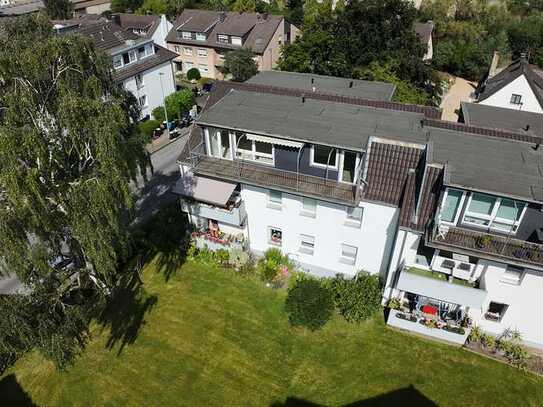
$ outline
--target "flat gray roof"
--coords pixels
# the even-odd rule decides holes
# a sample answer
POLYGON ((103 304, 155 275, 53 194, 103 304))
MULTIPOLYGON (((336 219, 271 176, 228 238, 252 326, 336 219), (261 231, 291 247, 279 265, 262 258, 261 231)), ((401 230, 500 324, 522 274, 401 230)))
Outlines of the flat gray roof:
POLYGON ((425 142, 425 138, 421 131, 422 114, 389 110, 307 98, 302 103, 302 98, 265 93, 231 90, 227 95, 214 105, 203 112, 198 121, 201 124, 230 128, 260 134, 357 150, 365 149, 370 136, 393 138, 407 134, 415 142, 425 142))
POLYGON ((261 71, 256 75, 249 79, 247 83, 264 85, 303 90, 310 92, 315 88, 315 92, 374 100, 390 101, 394 93, 396 87, 394 84, 382 82, 351 79, 311 74, 279 71, 261 71))
POLYGON ((438 163, 446 166, 446 184, 537 202, 543 202, 543 147, 536 151, 533 144, 508 139, 427 126, 422 127, 423 114, 360 106, 343 103, 306 98, 304 103, 300 97, 235 90, 231 90, 225 97, 203 112, 198 121, 199 124, 228 128, 265 135, 356 150, 366 150, 369 138, 373 136, 395 141, 428 145, 427 163, 438 163))

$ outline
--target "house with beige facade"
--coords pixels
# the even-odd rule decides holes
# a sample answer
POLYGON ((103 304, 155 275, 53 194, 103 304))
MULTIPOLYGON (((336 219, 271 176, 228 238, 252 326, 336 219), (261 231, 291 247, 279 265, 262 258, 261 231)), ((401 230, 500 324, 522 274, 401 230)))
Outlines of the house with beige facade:
POLYGON ((225 12, 218 11, 186 9, 176 20, 166 39, 168 49, 178 54, 174 62, 177 71, 185 73, 192 68, 197 68, 200 72, 201 76, 214 79, 222 79, 222 73, 217 69, 223 64, 226 53, 239 48, 247 48, 254 52, 259 70, 270 70, 274 68, 280 55, 282 45, 292 42, 299 33, 298 29, 287 21, 283 16, 255 13, 225 12))

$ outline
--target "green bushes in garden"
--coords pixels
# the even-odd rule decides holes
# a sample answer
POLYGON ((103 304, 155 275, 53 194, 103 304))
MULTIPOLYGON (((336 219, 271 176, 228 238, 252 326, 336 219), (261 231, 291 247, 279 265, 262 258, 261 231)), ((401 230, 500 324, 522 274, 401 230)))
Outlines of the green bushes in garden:
POLYGON ((382 295, 379 280, 377 275, 372 275, 367 272, 359 272, 353 279, 346 279, 340 276, 333 279, 331 283, 331 287, 333 292, 335 305, 339 313, 347 320, 351 322, 359 322, 368 319, 374 315, 376 311, 380 309, 382 295))
POLYGON ((331 290, 316 279, 308 277, 298 278, 295 283, 288 291, 285 305, 285 309, 288 315, 290 324, 294 326, 303 326, 313 330, 320 328, 325 325, 332 315, 334 308, 334 303, 331 290))

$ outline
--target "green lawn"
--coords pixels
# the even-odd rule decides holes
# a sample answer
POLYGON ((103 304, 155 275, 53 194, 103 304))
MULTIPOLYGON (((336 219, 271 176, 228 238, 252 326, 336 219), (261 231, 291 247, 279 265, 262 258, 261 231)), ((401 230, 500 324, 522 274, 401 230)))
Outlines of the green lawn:
POLYGON ((142 406, 271 406, 297 405, 300 400, 325 405, 402 405, 477 406, 541 406, 543 402, 543 379, 460 349, 400 333, 386 328, 380 318, 359 325, 346 323, 339 315, 318 332, 290 328, 283 310, 284 292, 267 288, 257 281, 189 262, 166 278, 153 264, 144 271, 145 291, 127 295, 113 307, 108 323, 93 325, 93 337, 86 351, 65 372, 59 372, 36 352, 25 356, 0 380, 0 397, 6 406, 15 404, 10 399, 26 397, 41 406, 125 405, 142 406))

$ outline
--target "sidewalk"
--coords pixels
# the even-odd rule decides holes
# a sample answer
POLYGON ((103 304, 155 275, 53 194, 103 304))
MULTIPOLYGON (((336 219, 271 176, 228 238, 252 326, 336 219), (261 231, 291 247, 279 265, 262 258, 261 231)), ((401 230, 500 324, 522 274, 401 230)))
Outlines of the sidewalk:
POLYGON ((169 138, 169 131, 167 130, 157 139, 152 141, 151 143, 146 146, 147 151, 151 154, 153 154, 172 143, 188 134, 191 128, 190 126, 182 129, 177 137, 172 139, 169 138))

